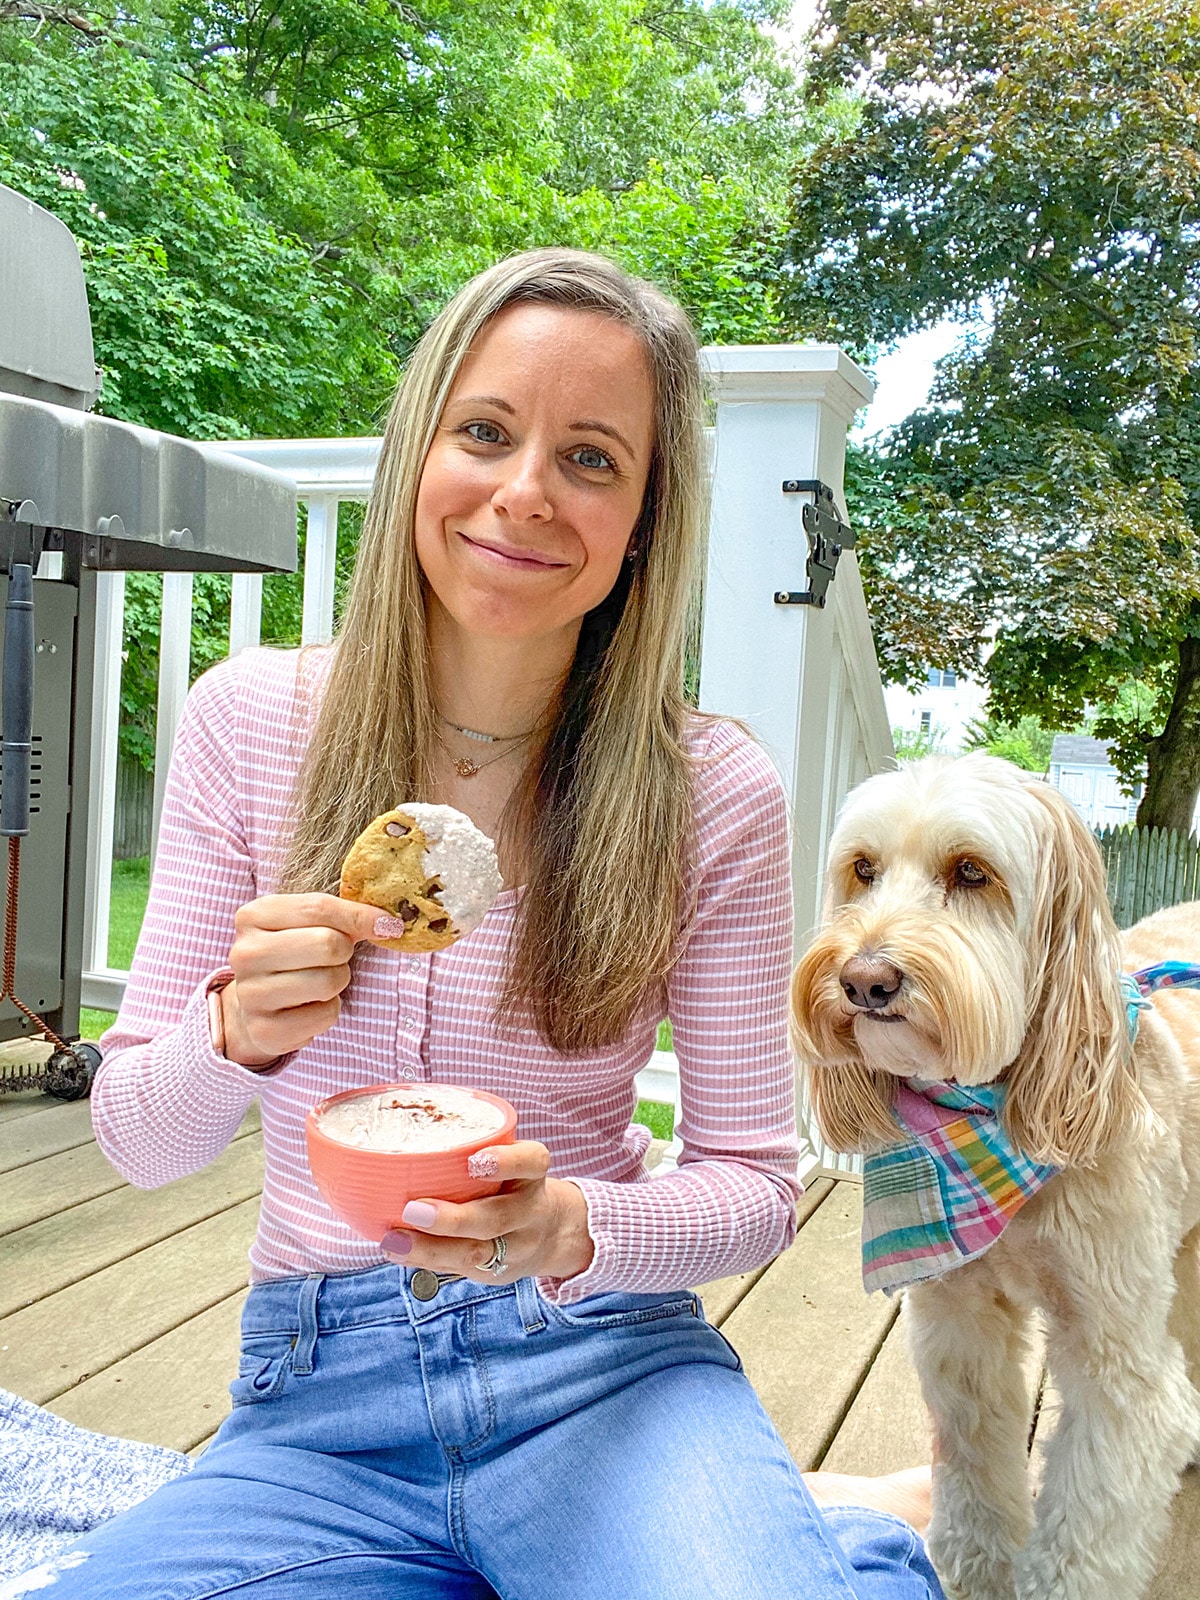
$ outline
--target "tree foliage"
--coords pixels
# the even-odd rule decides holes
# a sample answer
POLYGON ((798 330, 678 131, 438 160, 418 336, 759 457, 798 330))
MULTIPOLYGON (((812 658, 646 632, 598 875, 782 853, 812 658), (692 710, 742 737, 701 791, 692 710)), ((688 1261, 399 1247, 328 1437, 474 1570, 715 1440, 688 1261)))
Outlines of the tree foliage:
MULTIPOLYGON (((72 228, 84 258, 106 414, 197 438, 343 436, 375 432, 408 352, 447 296, 473 273, 515 249, 558 243, 602 250, 673 291, 689 309, 704 340, 753 341, 776 338, 788 171, 815 138, 802 107, 793 64, 770 29, 787 15, 787 0, 535 0, 487 8, 462 0, 138 0, 117 8, 0 0, 0 180, 44 205, 72 228)), ((130 582, 124 751, 148 760, 157 656, 157 580, 130 582)), ((198 578, 192 668, 207 664, 229 602, 227 580, 198 578)), ((298 584, 269 579, 266 632, 280 638, 299 620, 298 584)))
POLYGON ((1055 732, 1046 728, 1032 715, 1021 716, 1016 723, 1007 723, 990 714, 973 722, 967 727, 964 749, 979 750, 1009 761, 1032 772, 1043 774, 1048 770, 1055 732))
POLYGON ((1200 780, 1200 406, 1196 379, 1200 315, 1200 9, 1195 0, 887 0, 870 5, 830 0, 809 90, 816 105, 858 87, 858 112, 800 168, 794 192, 787 306, 796 326, 869 352, 946 315, 963 319, 964 338, 942 367, 928 408, 903 423, 885 448, 855 459, 850 476, 886 673, 901 680, 932 663, 977 672, 988 640, 995 640, 985 670, 996 714, 1010 721, 1032 714, 1050 727, 1074 724, 1090 704, 1127 777, 1150 765, 1140 821, 1187 827, 1200 780), (1150 722, 1119 715, 1120 688, 1133 679, 1153 686, 1158 702, 1150 722))

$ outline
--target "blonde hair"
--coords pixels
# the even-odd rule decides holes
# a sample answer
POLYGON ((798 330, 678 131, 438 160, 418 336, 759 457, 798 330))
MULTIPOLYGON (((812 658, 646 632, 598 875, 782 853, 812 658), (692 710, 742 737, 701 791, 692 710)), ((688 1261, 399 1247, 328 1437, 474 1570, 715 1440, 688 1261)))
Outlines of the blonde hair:
POLYGON ((413 545, 414 511, 422 467, 458 371, 483 328, 503 310, 517 304, 545 304, 605 315, 634 332, 645 353, 655 391, 654 441, 645 495, 633 536, 635 553, 607 598, 584 618, 575 654, 543 745, 515 799, 528 869, 500 1012, 514 1022, 531 1018, 546 1041, 564 1053, 596 1048, 619 1039, 638 1006, 672 964, 680 924, 682 883, 692 819, 683 668, 705 526, 703 394, 695 336, 683 311, 654 288, 595 255, 556 248, 515 255, 472 279, 443 310, 417 346, 391 408, 342 628, 297 786, 296 825, 281 871, 281 889, 336 892, 341 859, 369 819, 403 800, 427 798, 436 727, 425 620, 425 585, 413 545))

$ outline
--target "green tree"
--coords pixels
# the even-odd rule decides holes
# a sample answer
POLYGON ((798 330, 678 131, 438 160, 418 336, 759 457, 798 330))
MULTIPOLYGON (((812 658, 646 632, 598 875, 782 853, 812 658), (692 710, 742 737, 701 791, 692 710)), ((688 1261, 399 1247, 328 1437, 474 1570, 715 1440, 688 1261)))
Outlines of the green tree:
POLYGON ((1195 381, 1200 311, 1200 7, 1192 0, 961 0, 937 7, 829 0, 809 86, 815 105, 858 88, 858 111, 800 169, 794 191, 787 308, 797 329, 836 338, 866 354, 946 315, 963 319, 964 339, 942 368, 928 409, 909 418, 884 448, 854 462, 850 478, 885 667, 896 678, 932 663, 979 672, 984 642, 995 640, 985 667, 994 713, 1010 722, 1030 714, 1047 726, 1072 726, 1088 703, 1127 780, 1148 769, 1139 822, 1188 827, 1200 780, 1200 402, 1195 381), (1150 686, 1157 701, 1150 721, 1120 714, 1121 688, 1134 680, 1150 686))
MULTIPOLYGON (((72 228, 84 258, 106 414, 198 438, 373 434, 408 352, 442 302, 470 275, 513 250, 556 243, 600 249, 674 292, 690 310, 704 340, 751 341, 777 337, 788 172, 817 136, 801 109, 795 69, 770 29, 786 15, 787 0, 686 0, 658 9, 628 0, 533 0, 507 9, 443 0, 418 8, 400 0, 136 1, 119 9, 0 0, 0 180, 45 205, 72 228)), ((126 755, 151 760, 160 590, 156 579, 129 584, 123 744, 126 755)), ((226 580, 197 579, 193 670, 219 655, 229 596, 226 580)), ((289 643, 299 636, 300 596, 296 579, 268 579, 264 636, 289 643)))
POLYGON ((916 731, 894 726, 892 734, 895 756, 899 762, 920 760, 928 756, 945 753, 945 741, 948 731, 943 725, 933 725, 928 728, 921 728, 916 731))
POLYGON ((1047 729, 1033 716, 1022 716, 1014 723, 1008 723, 990 715, 979 719, 969 725, 964 742, 964 749, 981 751, 1004 759, 1035 773, 1047 773, 1055 732, 1047 729))

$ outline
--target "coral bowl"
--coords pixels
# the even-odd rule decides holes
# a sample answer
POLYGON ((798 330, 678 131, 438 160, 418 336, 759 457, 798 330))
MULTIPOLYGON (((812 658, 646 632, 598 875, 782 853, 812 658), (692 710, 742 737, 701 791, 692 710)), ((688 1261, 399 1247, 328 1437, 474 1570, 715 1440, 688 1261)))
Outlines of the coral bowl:
POLYGON ((433 1199, 460 1203, 498 1193, 502 1180, 472 1178, 467 1171, 467 1160, 475 1151, 514 1142, 517 1117, 514 1107, 499 1097, 480 1090, 410 1081, 396 1084, 374 1085, 328 1097, 310 1110, 305 1123, 308 1159, 317 1188, 332 1211, 362 1236, 378 1244, 386 1233, 403 1225, 400 1215, 411 1199, 433 1199), (336 1140, 322 1131, 319 1120, 332 1107, 357 1096, 434 1091, 453 1088, 487 1102, 505 1114, 501 1127, 487 1134, 443 1149, 399 1152, 364 1149, 336 1140))

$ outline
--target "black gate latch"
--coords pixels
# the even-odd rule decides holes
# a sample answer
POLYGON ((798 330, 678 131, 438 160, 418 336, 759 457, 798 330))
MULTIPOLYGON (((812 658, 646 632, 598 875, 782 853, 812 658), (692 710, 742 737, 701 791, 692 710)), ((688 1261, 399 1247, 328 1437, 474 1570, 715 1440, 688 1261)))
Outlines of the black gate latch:
POLYGON ((834 576, 838 559, 843 549, 854 548, 856 534, 838 515, 832 489, 820 480, 783 480, 782 491, 786 494, 798 493, 813 495, 813 503, 802 508, 802 523, 808 539, 809 553, 805 568, 810 587, 804 592, 777 591, 773 597, 777 605, 809 605, 824 608, 829 585, 834 576))

